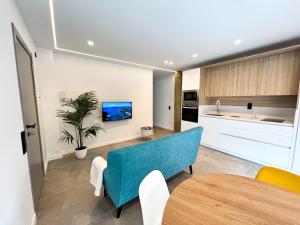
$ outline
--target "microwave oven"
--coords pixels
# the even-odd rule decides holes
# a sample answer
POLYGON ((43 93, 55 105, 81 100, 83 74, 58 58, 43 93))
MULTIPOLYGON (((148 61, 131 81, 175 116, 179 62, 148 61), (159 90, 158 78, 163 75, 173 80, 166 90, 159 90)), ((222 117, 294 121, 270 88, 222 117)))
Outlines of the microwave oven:
POLYGON ((184 91, 183 94, 183 101, 197 101, 198 99, 197 91, 195 90, 191 90, 193 91, 184 91))

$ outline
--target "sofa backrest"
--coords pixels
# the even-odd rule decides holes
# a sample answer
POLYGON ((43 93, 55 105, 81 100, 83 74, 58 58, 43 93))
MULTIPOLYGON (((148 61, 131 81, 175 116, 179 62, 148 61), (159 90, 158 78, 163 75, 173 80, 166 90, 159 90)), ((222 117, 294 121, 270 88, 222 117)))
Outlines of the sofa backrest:
POLYGON ((200 144, 203 128, 198 127, 189 130, 139 144, 115 150, 108 153, 108 166, 104 173, 104 180, 106 189, 114 202, 116 207, 118 207, 126 203, 132 199, 138 196, 138 189, 140 184, 144 177, 152 171, 157 170, 161 171, 165 179, 170 178, 195 162, 200 144))

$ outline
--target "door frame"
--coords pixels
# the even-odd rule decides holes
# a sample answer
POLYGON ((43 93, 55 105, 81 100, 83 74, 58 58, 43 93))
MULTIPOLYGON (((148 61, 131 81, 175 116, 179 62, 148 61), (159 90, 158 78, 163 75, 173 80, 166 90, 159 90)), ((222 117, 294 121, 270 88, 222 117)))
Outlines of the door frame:
MULTIPOLYGON (((36 108, 35 111, 36 111, 37 119, 37 126, 38 134, 40 149, 40 155, 41 155, 43 175, 45 176, 44 160, 42 152, 42 142, 40 128, 40 119, 38 111, 38 107, 36 91, 35 76, 34 77, 35 71, 34 73, 33 59, 33 55, 29 48, 28 48, 26 44, 17 30, 14 24, 12 23, 11 22, 13 38, 14 45, 15 57, 17 72, 18 82, 19 90, 21 89, 20 80, 19 76, 20 76, 19 72, 17 55, 16 50, 16 42, 18 41, 26 51, 30 58, 30 65, 32 73, 33 88, 34 96, 34 100, 36 108)), ((23 106, 21 94, 19 94, 20 98, 21 107, 22 109, 22 113, 24 113, 23 110, 23 106)), ((24 119, 23 121, 24 131, 25 129, 24 119)))

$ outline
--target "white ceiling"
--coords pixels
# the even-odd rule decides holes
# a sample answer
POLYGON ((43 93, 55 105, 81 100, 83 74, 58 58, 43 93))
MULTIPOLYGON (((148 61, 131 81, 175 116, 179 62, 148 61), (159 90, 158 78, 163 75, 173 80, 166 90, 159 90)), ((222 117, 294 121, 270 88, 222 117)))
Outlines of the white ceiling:
MULTIPOLYGON (((300 25, 299 21, 300 9, 300 0, 294 0, 180 0, 132 0, 128 1, 120 0, 53 0, 54 13, 58 47, 65 49, 153 66, 174 70, 206 61, 284 41, 300 37, 300 25), (92 49, 85 42, 92 39, 96 44, 92 49), (238 46, 232 45, 236 39, 241 39, 242 43, 238 46), (164 60, 174 61, 174 66, 165 65, 164 60), (191 57, 195 53, 199 54, 197 58, 191 57)), ((37 46, 45 48, 53 48, 53 42, 49 6, 48 0, 16 0, 21 12, 37 46)))

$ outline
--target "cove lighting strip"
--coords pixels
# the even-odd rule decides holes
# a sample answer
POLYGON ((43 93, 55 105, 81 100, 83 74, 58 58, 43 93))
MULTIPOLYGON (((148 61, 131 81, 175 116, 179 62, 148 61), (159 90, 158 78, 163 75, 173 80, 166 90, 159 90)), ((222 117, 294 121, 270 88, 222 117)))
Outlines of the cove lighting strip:
POLYGON ((141 67, 156 70, 161 70, 165 71, 172 72, 176 73, 176 71, 152 66, 141 64, 136 63, 122 60, 95 55, 81 52, 60 48, 57 45, 57 41, 56 30, 55 21, 54 10, 53 1, 55 0, 49 0, 49 4, 51 21, 52 30, 54 46, 54 49, 60 51, 68 53, 70 53, 85 56, 99 59, 104 60, 120 63, 125 64, 141 67))

